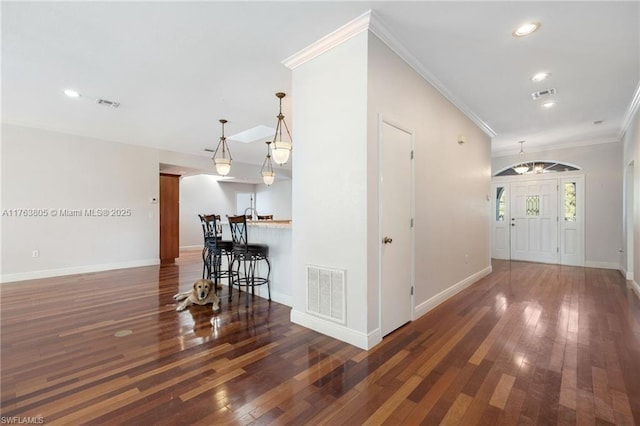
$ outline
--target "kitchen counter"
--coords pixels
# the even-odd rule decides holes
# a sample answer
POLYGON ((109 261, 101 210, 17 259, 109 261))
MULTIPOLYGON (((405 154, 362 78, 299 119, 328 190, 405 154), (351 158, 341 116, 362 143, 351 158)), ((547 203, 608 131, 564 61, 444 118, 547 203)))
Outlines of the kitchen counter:
POLYGON ((291 229, 292 220, 248 220, 247 225, 251 227, 272 228, 280 228, 291 229))
MULTIPOLYGON (((261 243, 269 245, 269 258, 271 265, 271 292, 272 300, 292 307, 292 295, 293 291, 292 272, 291 224, 291 220, 263 220, 259 221, 247 221, 248 229, 248 243, 261 243)), ((256 295, 267 299, 267 289, 265 285, 256 286, 256 295)), ((230 232, 228 223, 223 223, 223 239, 230 239, 230 232)), ((266 273, 264 262, 258 262, 258 276, 266 273)))

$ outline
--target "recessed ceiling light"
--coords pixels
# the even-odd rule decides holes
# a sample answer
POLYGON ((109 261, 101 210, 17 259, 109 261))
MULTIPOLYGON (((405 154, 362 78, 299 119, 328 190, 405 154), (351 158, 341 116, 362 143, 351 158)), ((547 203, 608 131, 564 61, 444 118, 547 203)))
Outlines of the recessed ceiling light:
POLYGON ((515 37, 520 37, 528 35, 534 32, 541 27, 541 23, 537 22, 529 22, 522 25, 513 31, 512 34, 515 37))
POLYGON ((80 97, 80 93, 74 90, 70 89, 63 90, 65 95, 71 98, 76 98, 80 97))
POLYGON ((540 72, 538 73, 537 73, 531 77, 531 80, 535 82, 539 82, 544 80, 550 77, 551 75, 551 73, 547 72, 540 72))
POLYGON ((554 107, 556 104, 556 102, 554 101, 548 101, 544 103, 543 102, 542 106, 547 109, 554 107))

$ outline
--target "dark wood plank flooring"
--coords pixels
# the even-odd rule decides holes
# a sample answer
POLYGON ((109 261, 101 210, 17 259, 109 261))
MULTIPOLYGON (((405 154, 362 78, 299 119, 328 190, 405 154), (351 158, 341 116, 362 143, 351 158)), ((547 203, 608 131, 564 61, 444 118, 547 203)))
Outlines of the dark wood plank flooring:
POLYGON ((640 424, 640 302, 617 271, 502 261, 494 261, 494 272, 426 315, 391 334, 378 346, 368 352, 289 323, 290 308, 256 297, 248 310, 236 290, 231 301, 223 294, 222 313, 212 314, 207 306, 176 314, 172 294, 188 289, 202 272, 198 252, 185 253, 176 264, 1 284, 1 417, 41 417, 46 424, 210 425, 215 424, 374 424, 510 424, 575 425, 640 424))

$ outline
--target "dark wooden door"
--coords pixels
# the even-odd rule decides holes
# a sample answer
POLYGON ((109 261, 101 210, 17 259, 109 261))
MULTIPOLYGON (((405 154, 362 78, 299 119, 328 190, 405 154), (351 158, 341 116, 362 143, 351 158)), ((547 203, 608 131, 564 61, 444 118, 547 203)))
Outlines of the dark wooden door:
POLYGON ((179 255, 179 176, 160 173, 160 257, 161 263, 173 263, 179 255))

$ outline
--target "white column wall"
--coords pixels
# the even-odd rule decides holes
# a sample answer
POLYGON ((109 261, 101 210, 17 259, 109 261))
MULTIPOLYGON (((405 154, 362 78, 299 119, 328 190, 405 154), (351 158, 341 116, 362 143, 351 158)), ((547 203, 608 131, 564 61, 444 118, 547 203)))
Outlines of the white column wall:
POLYGON ((367 33, 363 32, 293 70, 292 77, 293 102, 295 158, 293 162, 292 204, 293 296, 292 321, 361 346, 366 346, 367 318, 367 212, 367 33), (342 326, 306 315, 306 268, 308 264, 346 270, 346 325, 342 326))

